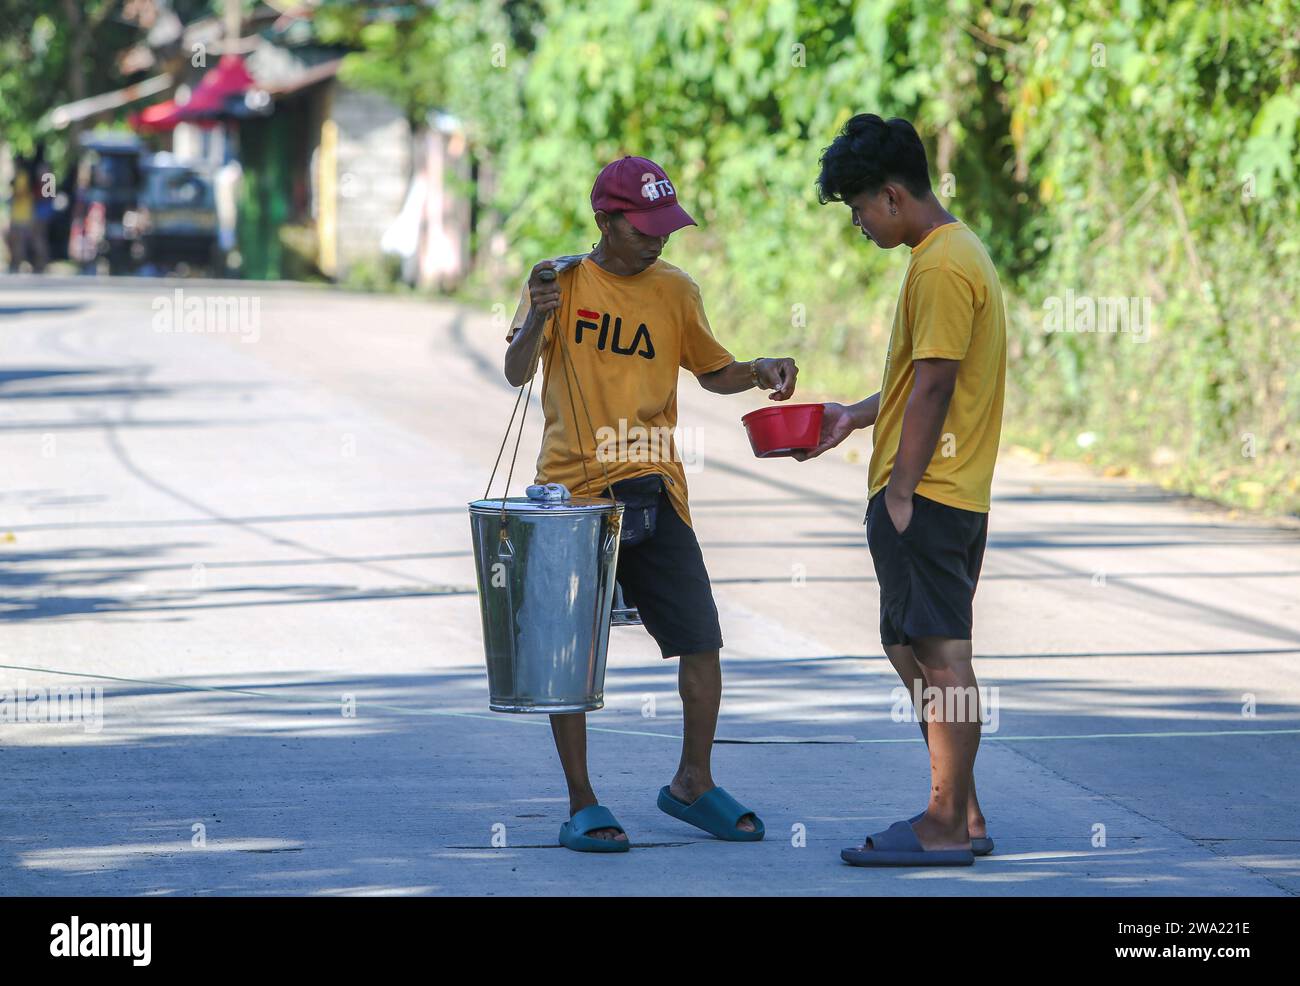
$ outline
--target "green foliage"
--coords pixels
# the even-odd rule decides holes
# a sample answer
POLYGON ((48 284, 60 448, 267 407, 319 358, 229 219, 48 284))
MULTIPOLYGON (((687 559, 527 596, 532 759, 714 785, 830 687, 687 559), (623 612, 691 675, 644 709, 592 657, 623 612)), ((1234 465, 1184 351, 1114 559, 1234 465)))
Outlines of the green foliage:
MULTIPOLYGON (((664 164, 702 226, 677 235, 669 255, 700 279, 719 334, 739 355, 792 351, 805 366, 808 386, 842 395, 869 391, 879 378, 885 336, 905 256, 876 252, 855 236, 842 206, 818 207, 813 190, 819 152, 853 111, 912 118, 930 146, 937 181, 948 175, 949 207, 982 235, 1003 274, 1013 318, 1009 437, 1248 505, 1295 511, 1300 502, 1297 304, 1297 119, 1300 113, 1296 0, 1227 4, 1087 0, 1065 3, 747 0, 734 3, 547 0, 527 10, 532 40, 511 52, 519 112, 485 144, 501 170, 497 199, 518 271, 538 257, 581 249, 594 237, 586 196, 597 169, 622 153, 644 153, 664 164), (1043 301, 1069 291, 1081 296, 1152 298, 1155 326, 1145 344, 1127 336, 1044 332, 1043 301), (1083 431, 1099 437, 1086 452, 1073 439, 1083 431)), ((485 86, 494 75, 481 48, 463 67, 485 86)), ((486 111, 482 100, 456 108, 470 119, 486 111)), ((519 28, 519 4, 499 8, 519 28)))
MULTIPOLYGON (((0 139, 10 144, 15 154, 31 155, 46 135, 40 125, 42 117, 53 106, 75 98, 79 84, 86 96, 103 90, 98 87, 113 75, 111 56, 113 49, 105 51, 107 45, 125 46, 133 37, 131 31, 111 22, 102 23, 116 4, 111 0, 91 0, 77 5, 83 20, 79 28, 68 23, 61 4, 0 0, 0 139), (103 43, 94 44, 90 30, 103 27, 103 43)), ((63 148, 54 148, 57 157, 63 148)))
POLYGON ((1249 506, 1296 512, 1300 507, 1299 280, 1292 256, 1300 245, 1297 187, 1297 4, 1290 2, 1129 4, 1124 18, 1108 18, 1109 3, 1086 2, 1049 14, 1045 4, 1025 23, 993 19, 988 29, 1018 38, 1005 60, 1018 84, 1011 130, 1017 153, 1035 180, 1043 250, 1041 260, 1008 285, 1020 311, 1008 432, 1057 454, 1079 452, 1073 436, 1090 430, 1099 437, 1085 457, 1114 468, 1159 478, 1175 487, 1249 506), (1156 328, 1146 344, 1094 335, 1046 335, 1040 332, 1042 300, 1068 290, 1095 295, 1152 297, 1156 328))
MULTIPOLYGON (((55 132, 48 127, 47 113, 54 107, 76 99, 97 95, 129 83, 117 70, 117 56, 123 49, 144 39, 140 28, 126 19, 122 0, 0 0, 0 140, 8 144, 13 153, 29 157, 43 143, 47 161, 59 171, 66 166, 73 129, 55 132)), ((213 0, 172 0, 170 5, 184 21, 212 11, 213 0)))
POLYGON ((454 110, 480 147, 497 147, 517 132, 521 110, 517 94, 522 81, 524 64, 512 50, 511 21, 494 1, 446 0, 428 6, 355 3, 351 0, 326 0, 314 17, 315 32, 322 42, 352 45, 360 49, 346 57, 341 76, 346 83, 380 92, 401 107, 412 124, 420 124, 432 110, 454 110))
POLYGON ((1300 505, 1299 270, 1292 257, 1300 243, 1296 171, 1300 8, 1293 0, 1233 4, 1106 2, 973 4, 957 2, 672 4, 606 0, 548 5, 523 90, 525 131, 500 148, 511 241, 522 261, 578 247, 589 239, 585 189, 599 166, 620 153, 640 151, 664 162, 704 227, 680 234, 671 254, 701 279, 721 336, 740 353, 792 351, 808 369, 804 379, 823 392, 866 392, 876 381, 903 257, 874 252, 853 235, 842 207, 818 208, 811 193, 818 152, 853 111, 910 117, 928 140, 936 174, 956 182, 949 207, 982 235, 1002 272, 1013 315, 1008 437, 1246 505, 1295 512, 1300 505), (1155 326, 1145 344, 1124 335, 1046 333, 1042 304, 1069 291, 1090 297, 1152 298, 1155 326), (1098 438, 1085 452, 1073 439, 1086 431, 1098 438))
POLYGON ((365 292, 382 293, 402 292, 406 290, 400 278, 400 259, 389 255, 379 255, 372 258, 360 260, 350 266, 344 279, 342 286, 349 290, 365 292))

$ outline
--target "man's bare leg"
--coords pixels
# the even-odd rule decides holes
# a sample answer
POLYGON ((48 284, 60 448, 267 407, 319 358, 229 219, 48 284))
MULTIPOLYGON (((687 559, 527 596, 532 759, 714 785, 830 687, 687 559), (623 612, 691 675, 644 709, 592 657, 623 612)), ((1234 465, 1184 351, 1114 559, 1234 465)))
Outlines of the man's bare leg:
MULTIPOLYGON (((928 746, 927 724, 923 709, 915 707, 916 697, 923 694, 927 683, 924 676, 924 668, 920 666, 910 645, 885 645, 887 656, 903 683, 912 699, 922 734, 928 746)), ((967 807, 967 827, 971 838, 987 837, 986 821, 978 801, 975 781, 972 770, 967 807)))
MULTIPOLYGON (((550 720, 555 743, 568 788, 570 817, 585 808, 598 803, 588 775, 585 713, 551 714, 550 720)), ((594 838, 628 841, 626 835, 615 829, 605 828, 589 831, 587 835, 594 838)))
MULTIPOLYGON (((680 801, 690 804, 716 786, 711 775, 711 755, 720 705, 722 687, 719 652, 715 650, 680 656, 679 661, 679 693, 683 702, 684 732, 682 751, 678 769, 669 786, 670 793, 680 801)), ((753 816, 746 814, 737 823, 736 828, 745 832, 756 831, 753 816)))
POLYGON ((973 669, 971 641, 936 637, 923 637, 913 640, 912 650, 926 685, 939 690, 942 699, 927 709, 929 722, 925 735, 931 762, 931 793, 926 813, 913 826, 918 838, 927 849, 968 848, 970 835, 967 823, 967 810, 973 786, 973 767, 979 743, 981 729, 977 685, 973 669))

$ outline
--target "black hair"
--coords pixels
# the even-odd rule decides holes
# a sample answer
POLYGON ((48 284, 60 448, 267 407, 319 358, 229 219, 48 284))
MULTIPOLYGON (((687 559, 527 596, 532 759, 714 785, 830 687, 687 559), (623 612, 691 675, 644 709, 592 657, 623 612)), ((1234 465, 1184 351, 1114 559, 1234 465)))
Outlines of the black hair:
POLYGON ((925 149, 913 125, 900 117, 886 121, 874 114, 859 114, 850 119, 830 145, 824 149, 820 159, 821 171, 817 182, 820 203, 843 201, 864 192, 877 192, 886 181, 897 180, 913 195, 919 198, 929 194, 931 186, 925 149))

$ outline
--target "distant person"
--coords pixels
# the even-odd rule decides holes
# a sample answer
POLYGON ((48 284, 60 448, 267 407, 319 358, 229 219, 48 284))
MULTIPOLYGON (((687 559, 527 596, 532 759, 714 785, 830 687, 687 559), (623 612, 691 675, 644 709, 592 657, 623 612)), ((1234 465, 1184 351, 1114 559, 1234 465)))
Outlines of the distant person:
POLYGON ((41 154, 32 168, 32 176, 34 203, 32 231, 32 266, 35 273, 44 273, 49 261, 50 251, 50 226, 55 214, 55 191, 52 172, 48 163, 41 154))
POLYGON ((874 427, 865 526, 880 593, 880 636, 885 652, 913 698, 924 696, 916 712, 931 755, 931 794, 925 812, 866 838, 862 846, 842 851, 842 858, 856 866, 967 865, 993 849, 976 793, 973 771, 981 730, 977 683, 972 664, 972 604, 986 543, 991 484, 1001 429, 1006 357, 1005 309, 997 272, 976 234, 944 209, 932 192, 925 149, 911 123, 864 113, 851 119, 823 154, 818 182, 821 202, 843 201, 863 236, 884 250, 906 243, 912 253, 897 304, 880 391, 853 405, 826 404, 821 443, 800 459, 821 455, 860 428, 874 427))
POLYGON ((214 196, 218 227, 218 251, 221 258, 221 270, 217 273, 224 273, 230 258, 236 259, 235 254, 238 242, 238 204, 243 176, 242 167, 238 159, 232 157, 218 168, 214 176, 214 196))
MULTIPOLYGON (((721 698, 720 648, 723 642, 710 582, 689 515, 684 467, 674 447, 643 458, 641 450, 601 456, 591 438, 605 427, 617 434, 669 435, 677 424, 678 368, 688 369, 705 389, 720 394, 769 389, 773 400, 786 400, 794 393, 797 368, 792 358, 762 358, 741 364, 713 337, 695 281, 660 256, 672 232, 695 223, 678 202, 677 190, 658 165, 642 157, 624 157, 601 170, 590 199, 601 238, 590 254, 540 262, 533 269, 510 329, 503 370, 509 383, 519 387, 534 375, 540 338, 545 424, 536 482, 565 484, 575 495, 605 495, 602 461, 616 498, 638 508, 627 513, 616 574, 627 604, 635 607, 665 658, 679 657, 679 688, 684 710, 684 739, 677 772, 657 796, 660 809, 725 841, 758 841, 765 833, 760 817, 713 782, 710 759, 721 698), (562 368, 565 352, 591 415, 591 431, 581 410, 575 423, 562 368), (545 267, 559 272, 549 285, 538 276, 545 267), (655 519, 650 528, 641 526, 648 508, 655 519)), ((551 715, 553 735, 568 785, 570 819, 561 826, 560 844, 581 852, 622 852, 630 848, 627 835, 610 810, 599 804, 588 774, 585 713, 551 715)))
POLYGON ((21 159, 16 162, 10 202, 9 251, 9 273, 19 273, 24 262, 31 262, 35 270, 37 250, 34 240, 36 228, 36 204, 30 164, 27 160, 21 159))

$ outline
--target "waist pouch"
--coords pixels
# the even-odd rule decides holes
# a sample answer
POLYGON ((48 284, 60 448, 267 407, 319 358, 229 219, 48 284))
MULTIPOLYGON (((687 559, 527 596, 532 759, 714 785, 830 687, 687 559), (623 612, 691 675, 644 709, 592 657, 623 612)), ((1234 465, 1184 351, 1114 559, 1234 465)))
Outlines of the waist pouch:
POLYGON ((662 475, 652 474, 613 483, 610 489, 615 498, 624 505, 620 541, 621 546, 636 545, 650 538, 655 531, 659 501, 664 485, 662 475))

